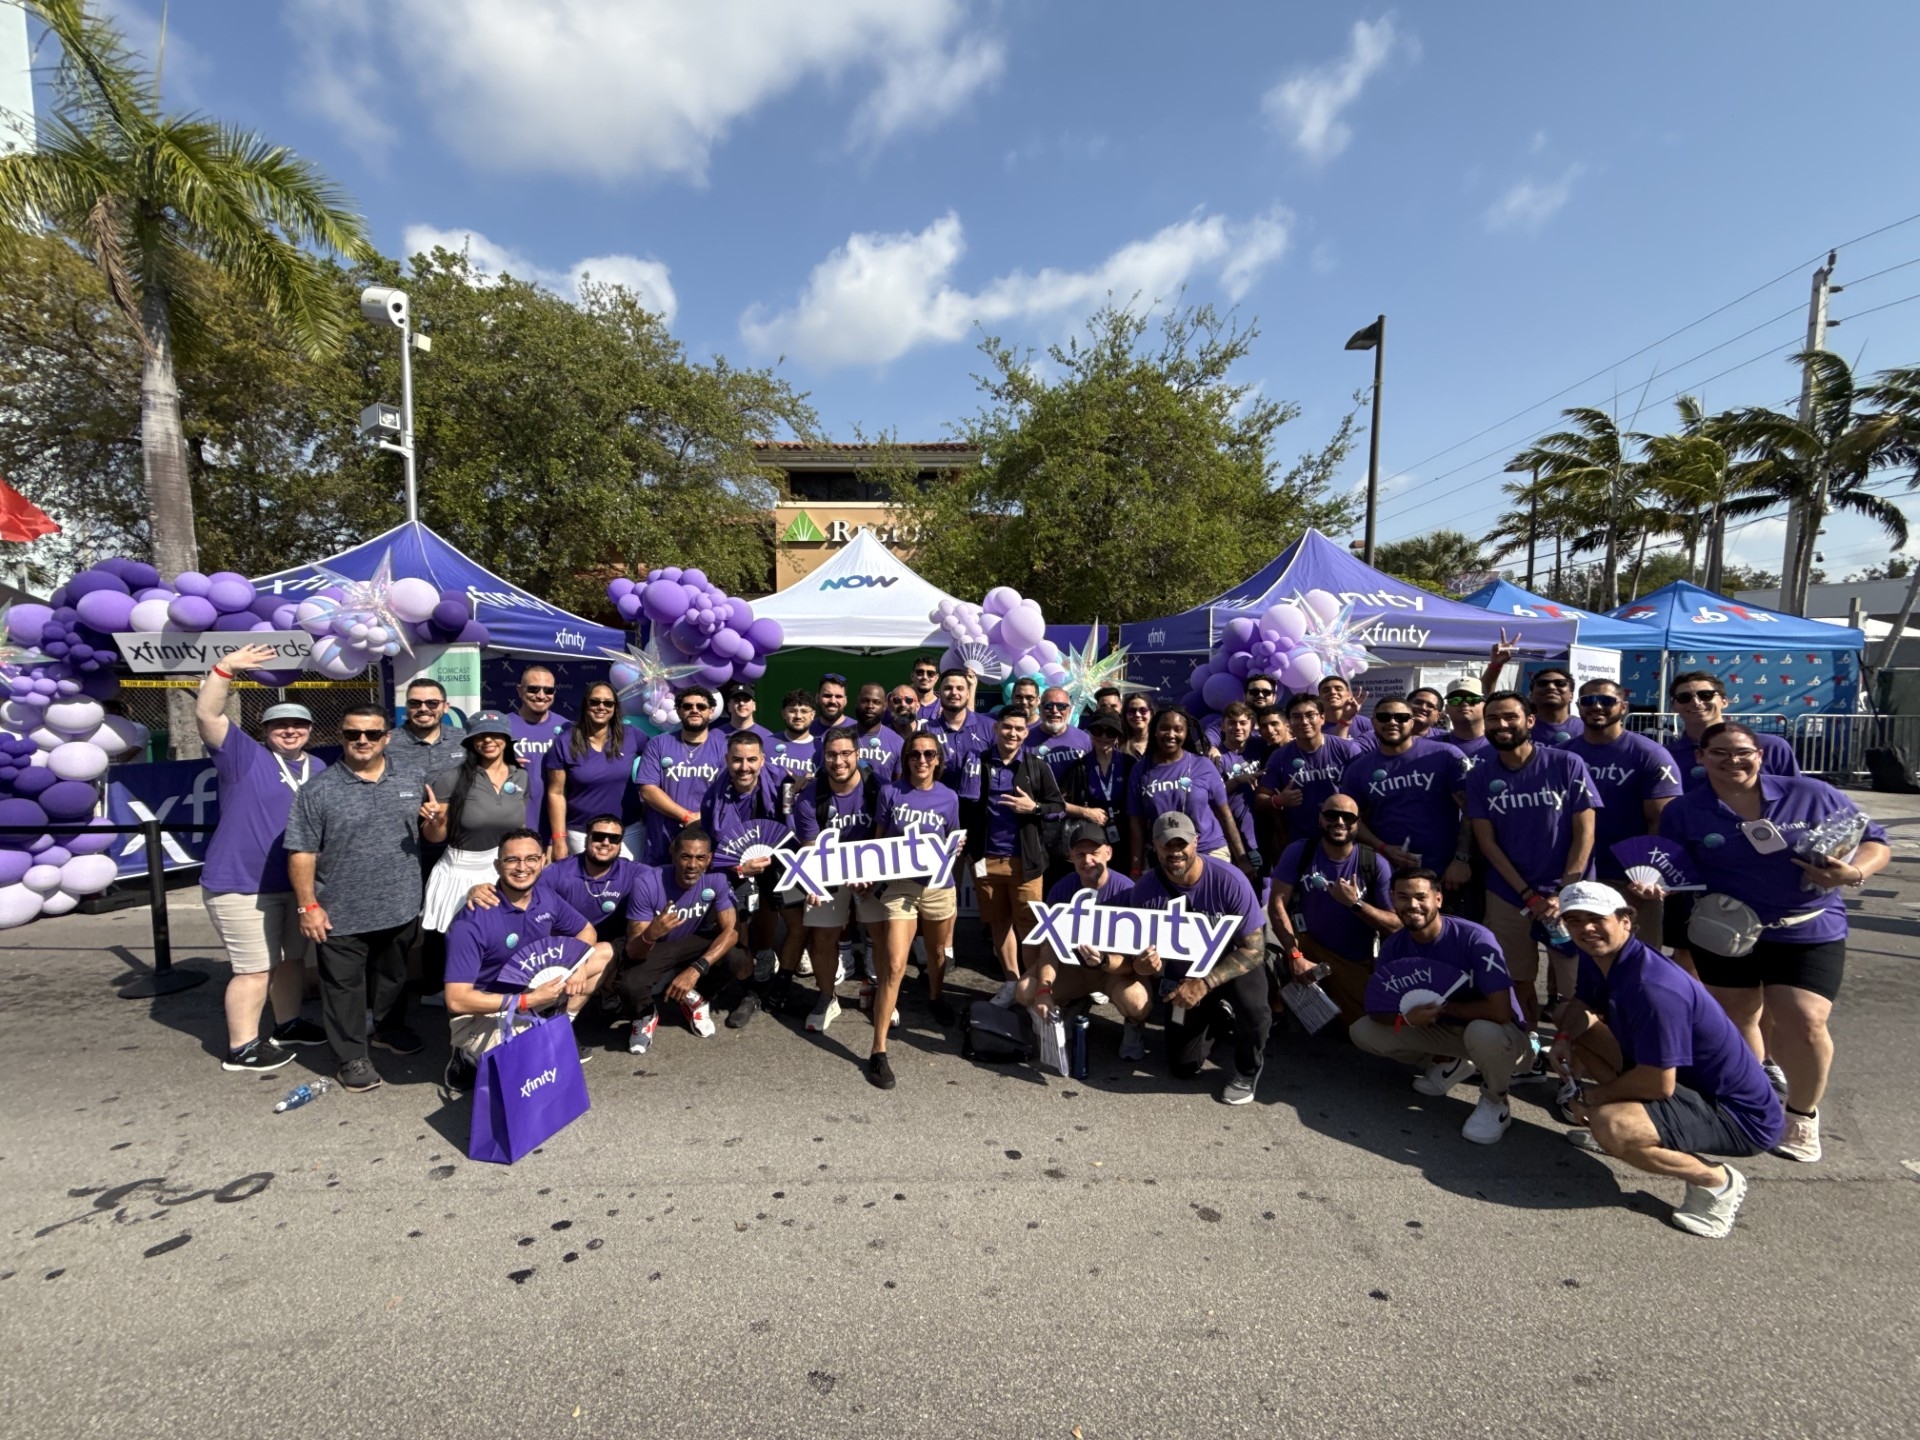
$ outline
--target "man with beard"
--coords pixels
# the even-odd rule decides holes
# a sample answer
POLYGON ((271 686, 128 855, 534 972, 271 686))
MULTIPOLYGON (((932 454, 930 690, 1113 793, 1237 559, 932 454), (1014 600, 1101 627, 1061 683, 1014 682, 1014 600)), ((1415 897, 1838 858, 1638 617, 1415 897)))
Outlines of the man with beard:
POLYGON ((855 728, 857 755, 861 767, 876 776, 885 784, 892 784, 897 778, 902 744, 901 735, 888 725, 888 701, 885 687, 869 681, 861 686, 856 704, 856 723, 855 728))
POLYGON ((680 729, 652 737, 636 768, 635 781, 648 810, 645 861, 652 865, 666 864, 674 835, 699 819, 699 807, 710 785, 720 775, 725 763, 725 738, 711 728, 714 713, 711 692, 696 686, 680 691, 676 700, 680 729))
POLYGON ((1455 747, 1411 735, 1412 711, 1403 700, 1388 698, 1377 703, 1375 711, 1375 747, 1356 754, 1343 771, 1339 789, 1358 801, 1364 821, 1356 839, 1384 854, 1396 869, 1439 868, 1445 890, 1456 892, 1470 883, 1472 836, 1461 815, 1468 761, 1455 747))
POLYGON ((833 672, 822 674, 815 693, 815 707, 816 717, 810 727, 817 738, 845 721, 847 709, 846 677, 833 672))

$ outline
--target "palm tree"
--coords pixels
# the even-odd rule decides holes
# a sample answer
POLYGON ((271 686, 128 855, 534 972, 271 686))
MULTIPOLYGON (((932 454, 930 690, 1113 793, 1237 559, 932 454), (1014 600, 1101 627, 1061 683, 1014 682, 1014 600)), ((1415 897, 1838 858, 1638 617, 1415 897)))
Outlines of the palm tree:
POLYGON ((1640 500, 1645 478, 1644 465, 1628 458, 1627 448, 1633 438, 1621 431, 1611 414, 1592 407, 1576 407, 1562 411, 1571 428, 1544 436, 1538 443, 1514 456, 1507 468, 1534 470, 1553 496, 1567 507, 1581 533, 1571 543, 1575 551, 1596 549, 1602 552, 1602 571, 1596 608, 1610 609, 1618 605, 1620 555, 1638 536, 1643 515, 1640 500))
POLYGON ((292 152, 252 134, 200 116, 162 114, 156 82, 140 69, 115 26, 88 11, 83 0, 17 0, 42 22, 61 50, 55 77, 57 112, 40 125, 38 148, 0 157, 0 228, 29 233, 56 232, 86 252, 142 347, 142 455, 153 562, 168 576, 197 566, 197 546, 175 368, 177 355, 198 339, 204 286, 194 284, 198 268, 210 264, 278 321, 294 344, 317 356, 340 343, 348 319, 337 289, 309 245, 358 261, 370 253, 363 219, 349 209, 345 194, 292 152))
MULTIPOLYGON (((1881 407, 1881 414, 1890 418, 1894 425, 1886 438, 1886 462, 1891 466, 1909 469, 1908 490, 1920 487, 1920 367, 1904 367, 1881 372, 1874 384, 1861 390, 1860 398, 1881 407)), ((1864 668, 1869 672, 1890 666, 1895 650, 1920 600, 1920 566, 1914 566, 1901 609, 1880 650, 1864 668)))
POLYGON ((1473 580, 1464 588, 1472 589, 1482 582, 1479 577, 1491 567, 1482 542, 1458 531, 1443 529, 1403 540, 1381 544, 1376 551, 1375 568, 1427 588, 1455 592, 1460 588, 1456 581, 1473 580))
POLYGON ((1718 593, 1723 583, 1726 504, 1750 486, 1757 462, 1735 462, 1726 444, 1731 419, 1726 415, 1708 415, 1696 397, 1682 394, 1676 402, 1681 426, 1674 434, 1637 437, 1645 446, 1650 490, 1674 515, 1673 529, 1687 542, 1690 579, 1718 593), (1698 554, 1703 544, 1706 552, 1703 573, 1698 554))
POLYGON ((1802 614, 1820 530, 1827 515, 1838 510, 1873 520, 1899 549, 1907 543, 1907 521, 1898 507, 1865 487, 1876 470, 1900 463, 1912 447, 1912 427, 1896 409, 1868 410, 1861 405, 1875 396, 1856 387, 1848 362, 1829 351, 1805 351, 1795 357, 1806 378, 1805 419, 1765 408, 1743 409, 1727 416, 1727 444, 1754 458, 1748 494, 1725 505, 1728 517, 1766 513, 1784 501, 1799 505, 1807 520, 1797 531, 1797 542, 1782 580, 1781 609, 1802 614))

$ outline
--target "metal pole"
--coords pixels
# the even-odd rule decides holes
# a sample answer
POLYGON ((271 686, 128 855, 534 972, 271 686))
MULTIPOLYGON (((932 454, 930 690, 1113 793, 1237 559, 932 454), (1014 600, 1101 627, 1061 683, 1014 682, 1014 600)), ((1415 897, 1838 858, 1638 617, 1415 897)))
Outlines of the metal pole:
MULTIPOLYGON (((1805 539, 1805 547, 1809 552, 1816 541, 1825 506, 1826 482, 1824 474, 1818 479, 1811 517, 1801 503, 1790 504, 1781 576, 1780 609, 1788 614, 1803 615, 1806 601, 1799 562, 1803 532, 1812 527, 1805 539)), ((1831 277, 1837 261, 1837 252, 1830 251, 1825 264, 1816 270, 1812 278, 1805 351, 1823 351, 1828 322, 1827 311, 1831 277)), ((1810 423, 1812 407, 1812 375, 1804 372, 1797 418, 1803 427, 1810 423)))
POLYGON ((401 324, 402 350, 402 395, 401 404, 403 433, 402 437, 406 512, 409 523, 418 521, 418 509, 415 460, 413 406, 411 367, 412 340, 409 317, 401 324))
POLYGON ((154 959, 153 970, 120 988, 117 993, 120 998, 152 998, 180 992, 205 983, 206 972, 174 969, 171 949, 170 921, 165 880, 162 827, 158 818, 143 821, 140 831, 145 841, 151 930, 154 959))
POLYGON ((1377 318, 1376 330, 1374 378, 1370 419, 1370 436, 1367 499, 1362 561, 1370 567, 1374 561, 1376 533, 1380 444, 1380 414, 1382 393, 1385 335, 1385 317, 1383 313, 1377 318))
POLYGON ((1532 591, 1535 581, 1537 529, 1537 492, 1538 470, 1537 465, 1532 468, 1532 481, 1529 492, 1528 547, 1526 581, 1526 588, 1532 591))

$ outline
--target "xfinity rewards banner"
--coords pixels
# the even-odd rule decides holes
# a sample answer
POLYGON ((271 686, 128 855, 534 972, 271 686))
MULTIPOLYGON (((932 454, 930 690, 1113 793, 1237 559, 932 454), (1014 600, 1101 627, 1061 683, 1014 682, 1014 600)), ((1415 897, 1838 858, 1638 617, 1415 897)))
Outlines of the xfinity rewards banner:
POLYGON ((114 634, 115 643, 129 670, 135 673, 205 673, 217 661, 249 644, 271 646, 277 654, 274 669, 310 668, 314 637, 303 631, 291 631, 123 632, 114 634))

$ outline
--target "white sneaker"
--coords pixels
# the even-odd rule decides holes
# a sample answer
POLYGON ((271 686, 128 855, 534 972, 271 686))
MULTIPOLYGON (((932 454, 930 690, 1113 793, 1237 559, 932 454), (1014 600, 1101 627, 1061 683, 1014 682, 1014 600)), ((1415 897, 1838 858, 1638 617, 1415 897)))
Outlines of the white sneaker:
POLYGON ((1009 980, 1004 982, 999 989, 991 999, 990 1003, 999 1008, 1008 1008, 1012 1007, 1017 981, 1009 980))
POLYGON ((1140 1061, 1146 1058, 1145 1029, 1143 1025, 1131 1022, 1124 1022, 1122 1037, 1119 1048, 1119 1058, 1125 1061, 1140 1061))
POLYGON ((809 1015, 806 1022, 806 1031, 814 1033, 825 1033, 831 1024, 841 1014, 841 1008, 836 997, 829 995, 823 995, 809 1015))
POLYGON ((709 1038, 716 1034, 716 1027, 706 1000, 702 996, 691 1000, 684 1000, 680 1002, 682 1012, 692 1033, 701 1038, 709 1038))
POLYGON ((1725 1165, 1728 1181, 1725 1191, 1718 1193, 1691 1184, 1687 1184, 1682 1205, 1673 1212, 1671 1219, 1674 1226, 1694 1235, 1712 1239, 1725 1238, 1730 1232, 1748 1189, 1748 1183, 1743 1174, 1730 1165, 1725 1165))
POLYGON ((631 1022, 629 1053, 633 1055, 644 1055, 649 1051, 658 1025, 657 1011, 649 1011, 647 1015, 631 1022))
POLYGON ((1594 1138, 1590 1129, 1582 1126, 1566 1131, 1566 1139, 1577 1148, 1599 1156, 1607 1153, 1594 1138))
POLYGON ((811 978, 814 973, 813 965, 810 954, 803 951, 795 973, 800 978, 811 978))
POLYGON ((1473 1143, 1484 1145, 1495 1144, 1505 1135, 1510 1123, 1510 1108, 1506 1098, 1484 1093, 1462 1128, 1463 1137, 1473 1143))
POLYGON ((1094 991, 1090 997, 1090 1003, 1095 1006, 1106 1006, 1109 1002, 1109 998, 1104 992, 1094 991))
POLYGON ((1461 1058, 1436 1062, 1412 1082, 1415 1090, 1422 1094, 1435 1097, 1445 1096, 1457 1085, 1471 1079, 1477 1072, 1477 1068, 1472 1060, 1461 1058))
POLYGON ((1818 1111, 1809 1117, 1786 1112, 1787 1125, 1782 1140, 1774 1148, 1773 1153, 1784 1158, 1806 1163, 1820 1162, 1823 1153, 1820 1132, 1818 1111))

